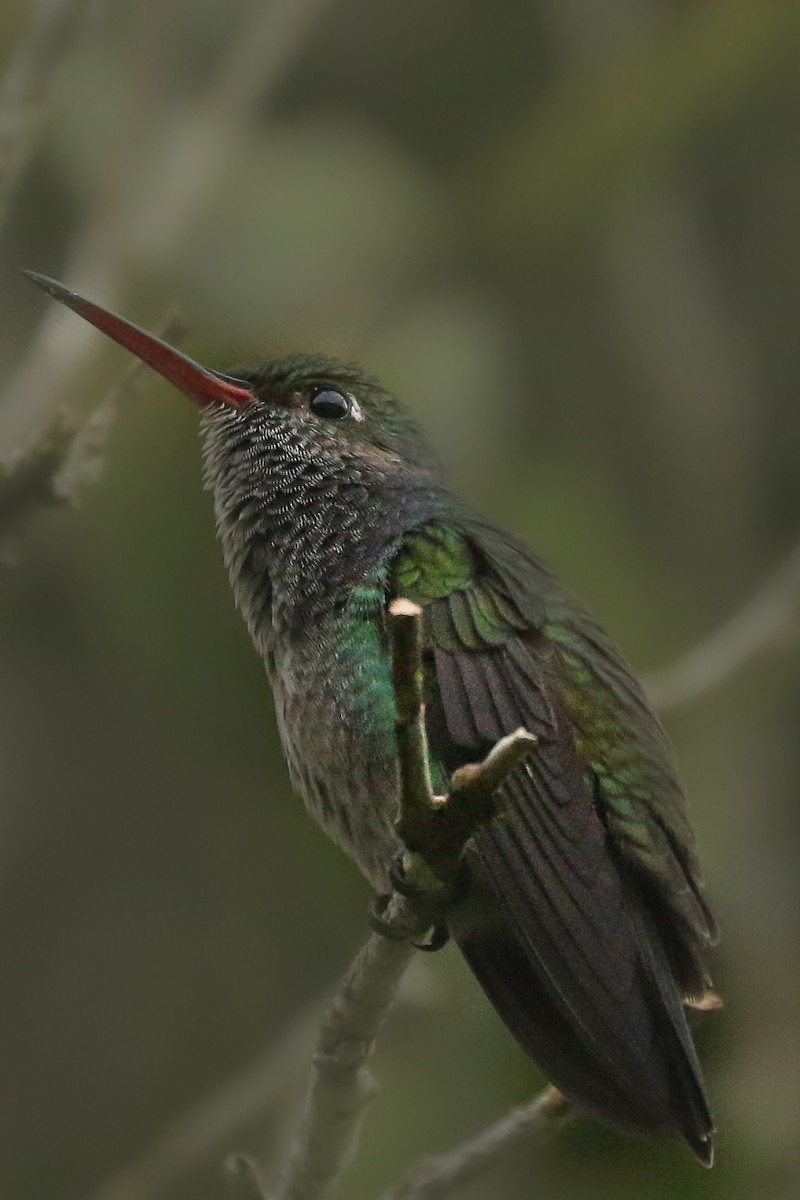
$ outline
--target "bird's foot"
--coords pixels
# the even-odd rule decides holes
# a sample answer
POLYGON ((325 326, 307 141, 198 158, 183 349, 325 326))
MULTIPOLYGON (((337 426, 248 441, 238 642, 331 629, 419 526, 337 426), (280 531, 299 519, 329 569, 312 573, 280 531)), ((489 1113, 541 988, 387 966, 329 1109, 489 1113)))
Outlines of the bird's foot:
POLYGON ((421 889, 409 879, 403 854, 399 854, 390 861, 388 869, 388 878, 393 891, 410 900, 419 900, 422 894, 421 889))
MULTIPOLYGON (((421 908, 429 898, 425 890, 411 883, 407 876, 402 856, 397 856, 390 865, 387 873, 394 892, 376 896, 370 905, 369 918, 372 929, 378 934, 391 940, 402 941, 409 935, 401 925, 397 925, 386 919, 386 913, 393 894, 398 894, 411 902, 419 904, 421 908)), ((449 941, 449 934, 444 920, 432 919, 429 935, 422 941, 413 943, 416 948, 426 952, 434 952, 442 948, 449 941)))
MULTIPOLYGON (((427 897, 425 890, 409 880, 404 857, 401 853, 390 862, 388 872, 389 880, 395 892, 412 902, 423 902, 427 897)), ((441 920, 437 920, 432 923, 429 935, 423 942, 414 943, 417 949, 427 952, 434 952, 444 947, 449 940, 450 935, 445 922, 441 920)))
POLYGON ((431 902, 430 884, 427 888, 412 880, 409 876, 404 854, 398 854, 390 862, 388 868, 388 878, 392 888, 396 893, 412 902, 421 903, 431 902))

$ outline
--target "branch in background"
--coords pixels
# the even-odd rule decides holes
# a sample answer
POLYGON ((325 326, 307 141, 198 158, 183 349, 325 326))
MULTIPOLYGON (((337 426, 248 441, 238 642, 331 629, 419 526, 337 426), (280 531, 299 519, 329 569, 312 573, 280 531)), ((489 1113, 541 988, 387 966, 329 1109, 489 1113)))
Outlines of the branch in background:
POLYGON ((17 44, 10 64, 0 82, 0 227, 5 222, 16 187, 34 151, 52 87, 60 67, 72 49, 89 15, 90 0, 36 0, 28 28, 17 44))
MULTIPOLYGON (((421 607, 399 598, 389 608, 392 651, 392 676, 397 712, 397 743, 402 785, 398 826, 404 833, 403 875, 410 894, 393 893, 381 918, 383 933, 373 934, 354 960, 320 1027, 302 1123, 274 1196, 276 1200, 320 1200, 338 1180, 354 1157, 366 1112, 378 1089, 367 1063, 395 1000, 398 986, 415 950, 414 942, 426 933, 450 888, 464 842, 497 811, 494 791, 509 771, 534 749, 537 740, 523 730, 506 740, 501 753, 506 764, 505 773, 498 773, 498 754, 491 754, 484 765, 467 768, 448 797, 435 796, 431 788, 424 717, 421 607), (462 840, 443 855, 439 842, 444 829, 462 840)), ((228 1164, 238 1190, 265 1197, 257 1170, 239 1155, 228 1164)))
POLYGON ((604 220, 614 201, 640 183, 642 176, 663 173, 678 153, 713 136, 718 126, 755 96, 763 95, 794 74, 800 40, 800 8, 781 0, 726 0, 675 6, 664 29, 645 46, 628 40, 589 71, 568 71, 543 101, 537 90, 534 111, 512 124, 504 141, 488 150, 482 145, 464 172, 463 195, 476 197, 487 215, 487 235, 493 244, 513 253, 507 260, 527 272, 531 261, 604 220))
MULTIPOLYGON (((78 504, 85 490, 99 481, 102 473, 103 451, 120 406, 147 374, 146 364, 137 359, 132 359, 119 381, 114 385, 87 418, 81 420, 72 412, 61 413, 28 453, 0 465, 0 535, 5 536, 35 508, 59 503, 78 504)), ((158 336, 176 343, 186 334, 186 323, 176 310, 171 310, 157 327, 158 336)))
POLYGON ((531 1102, 513 1109, 506 1116, 451 1152, 423 1159, 397 1184, 382 1194, 381 1200, 436 1200, 451 1193, 458 1187, 472 1183, 488 1170, 506 1160, 514 1150, 524 1144, 529 1145, 535 1137, 538 1143, 554 1132, 572 1111, 569 1103, 557 1089, 549 1085, 531 1102))
POLYGON ((672 665, 646 678, 645 685, 649 696, 656 708, 663 712, 673 711, 690 704, 728 679, 760 653, 774 643, 796 614, 800 603, 800 544, 797 544, 783 563, 767 580, 751 599, 707 637, 679 657, 672 665))
POLYGON ((19 524, 29 512, 42 505, 54 503, 53 480, 63 465, 65 449, 76 433, 74 421, 62 415, 58 417, 30 451, 7 462, 0 462, 0 562, 9 563, 14 562, 13 534, 19 524))
MULTIPOLYGON (((282 1179, 275 1193, 276 1200, 314 1200, 326 1194, 349 1165, 355 1153, 366 1112, 379 1088, 367 1064, 376 1040, 385 1023, 395 999, 400 980, 415 950, 411 937, 424 935, 425 923, 416 922, 410 904, 401 897, 395 897, 384 918, 404 936, 401 941, 373 934, 354 960, 318 1031, 311 1075, 301 1127, 292 1146, 282 1179)), ((265 1196, 260 1187, 253 1195, 265 1196)))
MULTIPOLYGON (((134 262, 140 271, 155 267, 181 243, 212 187, 225 172, 247 132, 251 118, 297 57, 310 29, 331 0, 255 0, 250 4, 178 139, 170 140, 155 167, 147 156, 158 138, 141 136, 141 127, 132 128, 118 142, 118 153, 108 155, 105 178, 94 189, 100 200, 73 238, 62 273, 71 288, 113 309, 122 307, 126 277, 134 262)), ((25 450, 38 440, 93 359, 98 343, 96 331, 64 320, 64 314, 50 305, 22 363, 4 389, 0 406, 0 448, 25 450)), ((151 90, 144 105, 139 94, 134 110, 141 125, 149 113, 163 127, 163 98, 151 90)))

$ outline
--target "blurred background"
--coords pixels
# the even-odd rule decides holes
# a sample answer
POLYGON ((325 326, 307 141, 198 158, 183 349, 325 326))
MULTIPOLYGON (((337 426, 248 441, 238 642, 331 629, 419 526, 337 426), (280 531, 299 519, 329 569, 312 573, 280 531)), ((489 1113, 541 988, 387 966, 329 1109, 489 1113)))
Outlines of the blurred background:
MULTIPOLYGON (((73 484, 80 508, 53 503, 51 445, 98 406, 126 372, 127 356, 19 278, 18 267, 40 270, 153 328, 176 302, 190 324, 185 349, 218 368, 292 349, 324 350, 365 363, 406 398, 439 445, 458 489, 530 541, 590 602, 647 678, 677 746, 723 937, 714 968, 727 1010, 698 1024, 719 1133, 718 1167, 703 1173, 680 1147, 630 1141, 584 1119, 463 1193, 474 1200, 588 1196, 602 1200, 794 1200, 800 1192, 800 806, 800 647, 794 601, 800 585, 800 345, 800 6, 780 0, 412 0, 393 5, 354 0, 8 0, 0 8, 0 456, 6 464, 0 495, 0 1188, 7 1200, 208 1200, 223 1194, 218 1162, 234 1146, 271 1158, 284 1143, 306 1075, 315 1013, 364 935, 368 888, 308 819, 288 786, 265 677, 233 608, 200 475, 195 412, 153 376, 121 402, 95 485, 73 484)), ((421 1154, 449 1147, 532 1094, 543 1082, 502 1028, 452 948, 415 965, 376 1061, 384 1092, 371 1114, 363 1150, 342 1195, 369 1200, 421 1154)))

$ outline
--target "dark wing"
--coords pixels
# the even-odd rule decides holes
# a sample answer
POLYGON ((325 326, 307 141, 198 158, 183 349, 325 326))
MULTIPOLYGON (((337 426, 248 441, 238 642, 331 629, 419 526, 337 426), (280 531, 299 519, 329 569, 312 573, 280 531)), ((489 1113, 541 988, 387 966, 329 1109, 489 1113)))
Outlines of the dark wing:
MULTIPOLYGON (((482 986, 515 1036, 560 1088, 605 1117, 633 1127, 682 1131, 702 1157, 709 1157, 711 1123, 675 976, 676 964, 700 963, 699 949, 685 932, 705 919, 681 815, 657 823, 654 834, 635 825, 633 795, 647 792, 665 740, 649 710, 646 743, 654 736, 658 747, 641 756, 617 699, 618 686, 630 686, 628 669, 583 611, 530 554, 491 529, 430 526, 408 535, 394 564, 393 590, 423 604, 429 663, 429 736, 435 765, 445 772, 480 758, 503 735, 522 725, 539 737, 538 753, 514 772, 504 790, 505 815, 474 837, 465 854, 468 886, 448 917, 451 930, 482 986), (635 765, 642 776, 624 794, 623 779, 635 765), (666 911, 670 933, 663 939, 656 923, 666 911), (576 629, 576 613, 597 644, 576 629), (608 777, 620 790, 607 799, 608 777), (624 865, 636 861, 634 879, 624 865)), ((661 769, 670 790, 679 789, 667 749, 661 769)), ((664 801, 653 793, 646 801, 654 811, 664 801)))
POLYGON ((532 626, 540 630, 550 652, 548 686, 561 697, 579 757, 592 771, 598 808, 618 856, 631 869, 662 932, 671 965, 685 997, 699 997, 711 986, 705 960, 708 947, 718 939, 717 926, 704 898, 701 869, 674 756, 663 729, 616 644, 568 589, 522 544, 498 530, 483 528, 481 543, 501 587, 517 598, 532 626))

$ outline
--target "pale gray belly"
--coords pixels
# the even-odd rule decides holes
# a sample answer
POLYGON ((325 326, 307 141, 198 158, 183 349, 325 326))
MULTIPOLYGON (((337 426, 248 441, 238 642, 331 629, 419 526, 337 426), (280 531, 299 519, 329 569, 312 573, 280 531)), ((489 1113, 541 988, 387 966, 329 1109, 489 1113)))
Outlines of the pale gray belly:
POLYGON ((269 672, 276 708, 277 720, 292 783, 308 810, 326 833, 357 865, 378 892, 389 891, 387 868, 401 848, 393 827, 397 814, 399 783, 394 747, 393 710, 384 714, 342 702, 343 681, 328 674, 322 678, 317 671, 305 674, 295 661, 289 680, 278 669, 269 672))

